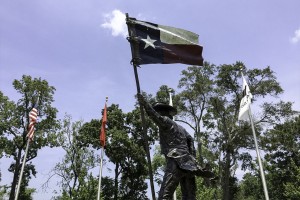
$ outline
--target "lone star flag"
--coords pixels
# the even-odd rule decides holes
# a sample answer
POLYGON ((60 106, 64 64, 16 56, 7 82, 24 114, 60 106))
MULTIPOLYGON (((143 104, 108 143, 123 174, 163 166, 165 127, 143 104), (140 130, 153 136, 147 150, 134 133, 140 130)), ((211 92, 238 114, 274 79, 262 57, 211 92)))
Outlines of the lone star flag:
POLYGON ((106 137, 105 128, 107 120, 107 107, 105 102, 104 112, 103 110, 103 112, 102 123, 100 133, 100 145, 103 147, 105 147, 106 141, 106 137))
POLYGON ((31 141, 33 138, 35 129, 35 125, 37 122, 38 111, 35 106, 35 104, 32 109, 29 113, 29 120, 28 131, 27 136, 31 141))
POLYGON ((252 96, 251 92, 250 91, 249 87, 243 75, 242 76, 243 84, 242 89, 243 87, 243 96, 240 105, 238 120, 247 120, 248 118, 248 111, 250 107, 252 96))
POLYGON ((135 18, 130 18, 128 16, 126 20, 129 32, 129 39, 128 39, 131 44, 133 58, 132 62, 137 65, 163 63, 161 64, 178 63, 203 66, 203 63, 202 53, 203 47, 198 44, 198 35, 192 32, 185 30, 177 28, 166 26, 156 24, 148 22, 136 20, 135 18))

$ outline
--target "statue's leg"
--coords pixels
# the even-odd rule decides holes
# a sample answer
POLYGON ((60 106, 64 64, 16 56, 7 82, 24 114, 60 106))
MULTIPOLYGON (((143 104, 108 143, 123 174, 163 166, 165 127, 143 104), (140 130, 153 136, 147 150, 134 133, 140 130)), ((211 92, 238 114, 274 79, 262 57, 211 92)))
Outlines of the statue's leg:
POLYGON ((195 176, 193 175, 188 175, 184 177, 180 180, 180 181, 182 196, 182 200, 196 200, 196 185, 195 176))
POLYGON ((173 198, 173 194, 176 189, 183 174, 182 170, 179 169, 176 163, 173 159, 169 158, 166 158, 167 163, 164 176, 163 179, 159 193, 159 195, 158 200, 172 200, 173 198))

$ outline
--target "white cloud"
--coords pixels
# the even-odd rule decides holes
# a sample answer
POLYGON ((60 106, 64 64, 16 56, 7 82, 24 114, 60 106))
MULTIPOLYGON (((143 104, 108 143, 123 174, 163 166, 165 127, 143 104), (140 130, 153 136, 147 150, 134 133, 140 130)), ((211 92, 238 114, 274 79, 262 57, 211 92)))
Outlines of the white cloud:
POLYGON ((295 31, 295 35, 290 39, 290 42, 294 44, 298 43, 300 40, 300 27, 299 29, 295 31))
POLYGON ((101 28, 102 27, 106 29, 110 29, 112 31, 112 35, 115 36, 121 36, 125 37, 128 35, 128 31, 126 23, 126 17, 124 13, 123 13, 119 10, 113 10, 111 13, 107 14, 104 16, 105 20, 105 23, 101 24, 101 28))

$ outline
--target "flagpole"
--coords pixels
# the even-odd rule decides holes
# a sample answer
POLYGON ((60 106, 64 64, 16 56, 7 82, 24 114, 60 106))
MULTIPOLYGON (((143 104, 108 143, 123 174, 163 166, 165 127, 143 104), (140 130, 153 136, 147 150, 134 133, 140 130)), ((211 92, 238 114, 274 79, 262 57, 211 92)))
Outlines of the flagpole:
POLYGON ((21 173, 20 171, 19 179, 17 187, 17 190, 15 196, 15 200, 19 199, 18 198, 20 187, 22 179, 24 168, 26 161, 27 156, 30 142, 30 140, 31 139, 27 138, 27 143, 25 153, 22 164, 21 173))
MULTIPOLYGON (((153 181, 153 172, 152 167, 150 154, 148 141, 147 130, 145 120, 145 115, 144 110, 141 104, 140 103, 140 108, 142 124, 143 128, 143 135, 142 135, 144 143, 144 147, 146 152, 148 164, 149 171, 150 183, 152 195, 152 199, 155 200, 156 200, 155 193, 155 191, 153 181)), ((137 91, 138 94, 141 94, 139 80, 137 70, 137 68, 135 64, 132 66, 134 67, 134 71, 136 83, 137 91)))
POLYGON ((260 173, 262 181, 264 191, 265 199, 268 200, 269 200, 268 192, 265 177, 263 167, 261 160, 260 154, 257 141, 254 124, 253 121, 250 105, 251 103, 252 95, 250 92, 249 86, 248 85, 243 75, 242 71, 242 67, 241 65, 240 69, 243 81, 243 96, 240 107, 239 116, 239 120, 244 120, 244 114, 246 114, 245 109, 247 109, 248 116, 250 121, 253 135, 254 139, 257 157, 259 165, 260 173), (246 98, 247 99, 243 101, 244 98, 246 98), (242 104, 243 102, 243 106, 242 104))
MULTIPOLYGON (((172 95, 172 89, 171 88, 167 88, 169 89, 167 90, 169 94, 169 105, 172 106, 173 106, 172 95)), ((173 194, 173 200, 177 200, 176 192, 176 188, 173 194)))
MULTIPOLYGON (((24 156, 21 169, 19 176, 19 178, 16 192, 15 196, 15 200, 17 200, 19 195, 20 187, 22 179, 23 174, 26 161, 27 156, 30 143, 31 138, 30 140, 30 138, 26 136, 27 140, 27 142, 24 156)), ((38 104, 40 95, 40 91, 38 94, 38 96, 36 102, 36 104, 38 104)))
POLYGON ((251 124, 251 126, 253 134, 256 150, 257 157, 259 165, 261 178, 262 180, 263 187, 264 191, 265 199, 268 200, 269 200, 269 197, 266 183, 265 178, 263 167, 258 146, 255 130, 253 121, 251 112, 250 105, 249 106, 248 113, 251 124))
POLYGON ((98 191, 97 200, 100 200, 101 192, 101 186, 102 172, 103 161, 104 151, 104 147, 102 147, 101 150, 101 154, 100 167, 99 176, 98 191))
MULTIPOLYGON (((97 200, 100 200, 101 194, 101 183, 102 177, 103 161, 104 154, 105 142, 105 138, 102 139, 104 139, 104 143, 102 145, 101 140, 102 129, 105 130, 105 127, 101 127, 100 137, 101 149, 100 167, 99 172, 98 190, 97 196, 97 200)), ((105 125, 103 122, 104 120, 106 124, 106 109, 108 98, 107 96, 106 99, 104 111, 102 119, 102 126, 106 126, 105 125)))
MULTIPOLYGON (((149 148, 147 130, 145 118, 145 115, 144 110, 141 104, 142 103, 139 103, 142 123, 143 128, 142 132, 142 136, 144 143, 144 148, 146 152, 147 159, 148 165, 149 174, 151 191, 153 200, 156 200, 155 194, 154 183, 152 166, 151 162, 151 158, 149 148)), ((135 61, 136 57, 134 54, 134 48, 131 42, 130 41, 132 38, 133 37, 131 32, 128 27, 129 38, 128 39, 130 43, 132 55, 132 63, 133 65, 135 78, 137 90, 137 94, 141 94, 139 79, 137 70, 137 66, 135 61)), ((129 16, 127 12, 126 14, 126 21, 127 25, 129 21, 129 16)))

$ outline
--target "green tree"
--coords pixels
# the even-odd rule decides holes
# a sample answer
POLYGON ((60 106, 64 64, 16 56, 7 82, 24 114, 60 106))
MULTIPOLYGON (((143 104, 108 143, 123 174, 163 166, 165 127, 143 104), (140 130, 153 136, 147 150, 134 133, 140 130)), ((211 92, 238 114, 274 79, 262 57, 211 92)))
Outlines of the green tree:
POLYGON ((139 119, 140 114, 138 109, 136 109, 131 112, 124 114, 121 109, 119 109, 117 105, 112 105, 109 113, 108 114, 108 120, 107 124, 108 130, 108 134, 110 137, 110 142, 107 148, 107 155, 111 162, 115 164, 115 184, 115 188, 119 188, 118 195, 116 191, 115 194, 114 199, 147 199, 146 196, 147 185, 144 180, 147 178, 148 172, 147 164, 145 154, 142 137, 140 118, 139 119))
POLYGON ((203 143, 207 143, 206 138, 203 132, 201 132, 202 124, 202 118, 207 111, 209 100, 213 94, 214 80, 215 65, 205 62, 203 67, 196 66, 192 66, 187 68, 187 70, 183 70, 179 81, 178 88, 182 90, 176 97, 177 106, 180 112, 179 113, 180 118, 175 119, 186 124, 194 131, 195 135, 195 140, 197 143, 197 147, 199 159, 200 164, 203 165, 203 147, 203 143))
POLYGON ((71 122, 71 116, 67 115, 64 119, 62 123, 62 127, 58 134, 57 134, 59 146, 65 151, 65 155, 62 161, 56 164, 54 168, 51 173, 50 177, 57 176, 61 179, 59 183, 61 187, 62 192, 62 196, 59 198, 68 199, 95 199, 97 195, 97 184, 94 183, 94 179, 91 174, 90 170, 94 168, 99 161, 99 156, 97 156, 92 148, 87 145, 84 145, 84 141, 79 140, 80 137, 78 137, 82 128, 83 121, 71 122))
POLYGON ((280 200, 285 199, 300 199, 300 175, 299 171, 300 161, 300 118, 298 114, 298 116, 281 124, 276 125, 273 129, 268 130, 265 135, 263 142, 266 147, 266 155, 265 157, 268 164, 266 168, 268 174, 266 178, 268 181, 270 197, 272 199, 276 199, 280 200))
POLYGON ((292 200, 300 199, 300 166, 295 164, 293 160, 291 163, 291 168, 290 166, 291 172, 291 176, 294 177, 293 180, 290 180, 284 184, 284 190, 285 188, 284 196, 288 199, 294 199, 292 200))
POLYGON ((13 159, 14 161, 9 167, 8 171, 13 173, 13 177, 9 200, 15 199, 14 198, 18 179, 22 162, 22 158, 26 144, 27 126, 29 122, 28 114, 32 108, 33 104, 36 103, 37 95, 39 93, 38 111, 39 109, 38 119, 38 123, 36 126, 36 130, 33 142, 31 141, 24 172, 24 176, 22 180, 21 189, 19 198, 26 199, 26 197, 22 197, 23 194, 29 194, 25 192, 25 190, 32 175, 36 176, 35 168, 31 161, 37 156, 38 150, 46 146, 53 147, 55 136, 54 134, 57 128, 56 115, 57 111, 51 104, 53 101, 53 96, 55 89, 53 86, 49 86, 47 81, 40 78, 34 78, 24 75, 21 80, 14 80, 13 85, 14 89, 22 96, 16 103, 10 100, 0 92, 0 111, 1 115, 0 130, 0 141, 3 151, 1 153, 8 157, 13 159))
MULTIPOLYGON (((242 161, 242 169, 253 169, 254 165, 252 161, 252 156, 247 151, 243 153, 240 150, 254 149, 254 145, 252 132, 248 123, 246 122, 237 123, 240 102, 242 97, 242 90, 240 80, 241 75, 240 72, 241 66, 248 80, 251 91, 254 97, 253 101, 262 102, 262 112, 255 114, 255 123, 257 134, 260 135, 266 127, 270 128, 275 124, 280 123, 295 113, 292 110, 292 103, 280 101, 276 103, 263 102, 264 98, 278 97, 283 91, 276 79, 274 73, 270 68, 246 70, 245 66, 240 61, 232 65, 223 65, 217 66, 207 63, 201 68, 193 66, 183 71, 178 87, 183 90, 173 97, 179 110, 179 116, 176 121, 182 122, 188 125, 195 133, 196 140, 198 144, 199 159, 201 163, 204 158, 208 162, 212 162, 213 168, 218 161, 219 167, 219 175, 221 176, 222 194, 222 199, 233 199, 238 190, 237 180, 234 174, 238 166, 238 161, 242 161), (201 131, 202 125, 204 131, 201 131)), ((166 86, 162 86, 157 94, 157 98, 165 102, 167 98, 166 86)), ((160 159, 156 156, 156 163, 162 163, 160 159)))
POLYGON ((263 200, 265 199, 263 189, 262 183, 260 178, 260 174, 259 171, 257 171, 253 174, 251 173, 247 173, 243 176, 243 180, 240 182, 239 186, 239 190, 236 195, 235 198, 237 200, 241 199, 248 200, 263 200))
MULTIPOLYGON (((240 77, 240 68, 243 67, 244 74, 248 77, 248 81, 254 102, 261 98, 277 96, 283 92, 283 91, 276 79, 273 71, 268 67, 264 69, 256 69, 246 70, 242 62, 238 62, 232 65, 221 65, 217 67, 217 74, 215 80, 214 96, 210 98, 210 106, 206 115, 204 118, 204 125, 210 130, 209 139, 212 145, 216 147, 221 159, 219 164, 221 168, 223 197, 224 200, 233 199, 235 194, 233 193, 236 183, 232 182, 237 165, 237 160, 242 160, 245 167, 249 162, 250 154, 248 153, 241 154, 239 150, 246 149, 253 149, 254 144, 251 130, 248 123, 241 123, 240 126, 236 123, 239 110, 239 106, 242 96, 241 85, 239 81, 240 77)), ((282 101, 278 103, 263 103, 261 114, 256 117, 256 129, 259 140, 263 125, 278 123, 283 120, 289 117, 293 114, 292 107, 291 109, 292 104, 288 102, 286 103, 282 101)))
POLYGON ((152 163, 154 174, 154 179, 157 184, 160 185, 162 182, 164 167, 166 163, 165 157, 161 154, 161 150, 159 145, 156 145, 154 150, 154 154, 152 159, 152 163))
MULTIPOLYGON (((102 191, 107 190, 107 196, 103 196, 103 199, 147 199, 146 195, 147 185, 145 180, 148 176, 148 172, 141 132, 140 114, 138 108, 128 113, 124 113, 117 104, 113 104, 107 108, 107 129, 106 140, 107 138, 105 153, 108 160, 115 165, 114 178, 102 177, 110 180, 102 184, 102 191), (108 190, 104 188, 109 188, 108 190)), ((81 133, 79 137, 81 141, 85 141, 86 144, 92 144, 93 148, 100 148, 99 137, 99 133, 100 125, 99 120, 91 120, 91 122, 84 124, 81 130, 81 133), (88 133, 90 137, 86 137, 88 133)))

